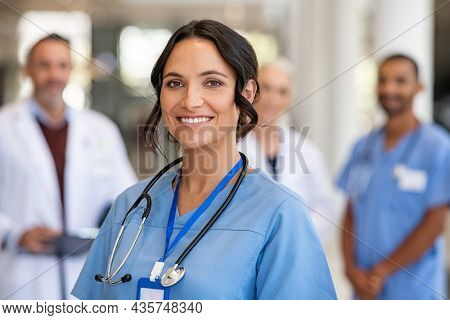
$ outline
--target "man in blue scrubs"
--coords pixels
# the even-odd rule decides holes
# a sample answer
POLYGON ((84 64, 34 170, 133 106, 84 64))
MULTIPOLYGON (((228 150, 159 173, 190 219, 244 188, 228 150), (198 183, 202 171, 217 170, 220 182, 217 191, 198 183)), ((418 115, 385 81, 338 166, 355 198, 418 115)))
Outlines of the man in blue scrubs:
POLYGON ((420 123, 413 113, 413 101, 416 94, 422 89, 416 62, 408 56, 394 55, 385 59, 380 65, 377 90, 379 102, 386 114, 388 119, 384 127, 374 130, 355 144, 350 157, 338 180, 338 186, 348 194, 348 202, 344 219, 343 244, 346 274, 353 287, 356 298, 367 299, 446 299, 447 295, 444 256, 443 232, 450 194, 450 145, 448 133, 435 125, 420 123))

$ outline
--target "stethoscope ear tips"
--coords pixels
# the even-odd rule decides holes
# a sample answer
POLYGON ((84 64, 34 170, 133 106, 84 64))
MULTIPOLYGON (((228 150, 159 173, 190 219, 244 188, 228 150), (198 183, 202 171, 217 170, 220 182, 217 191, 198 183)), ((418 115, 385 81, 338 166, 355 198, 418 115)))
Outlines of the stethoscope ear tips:
POLYGON ((121 279, 122 283, 125 283, 131 281, 132 277, 130 274, 125 274, 121 279))
POLYGON ((99 274, 98 274, 96 275, 95 276, 95 280, 98 282, 102 282, 103 277, 99 274))

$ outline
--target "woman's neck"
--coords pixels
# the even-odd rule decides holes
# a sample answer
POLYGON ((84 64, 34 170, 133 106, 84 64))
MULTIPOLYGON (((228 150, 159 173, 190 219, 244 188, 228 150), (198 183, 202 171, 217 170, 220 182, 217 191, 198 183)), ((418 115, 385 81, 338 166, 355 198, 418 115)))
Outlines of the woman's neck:
POLYGON ((193 195, 198 195, 210 193, 240 159, 240 155, 237 148, 235 137, 234 140, 229 139, 218 145, 213 147, 209 146, 189 149, 183 149, 183 158, 182 169, 183 175, 180 187, 186 192, 193 195))

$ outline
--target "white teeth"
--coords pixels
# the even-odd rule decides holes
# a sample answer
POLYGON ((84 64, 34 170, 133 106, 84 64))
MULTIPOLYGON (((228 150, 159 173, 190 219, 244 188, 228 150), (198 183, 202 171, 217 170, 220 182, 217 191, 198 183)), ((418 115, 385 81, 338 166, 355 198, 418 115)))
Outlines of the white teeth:
POLYGON ((191 124, 196 124, 210 121, 213 118, 211 117, 204 117, 188 118, 183 117, 179 118, 181 122, 191 124))

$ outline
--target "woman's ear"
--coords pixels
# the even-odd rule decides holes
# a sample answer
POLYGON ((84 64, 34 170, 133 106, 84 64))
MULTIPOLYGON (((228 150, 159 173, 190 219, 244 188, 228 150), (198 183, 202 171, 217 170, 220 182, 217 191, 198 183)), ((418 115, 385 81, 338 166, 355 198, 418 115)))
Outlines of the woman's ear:
POLYGON ((242 92, 242 95, 251 103, 253 103, 257 90, 257 83, 255 80, 251 79, 247 82, 247 83, 242 92))

